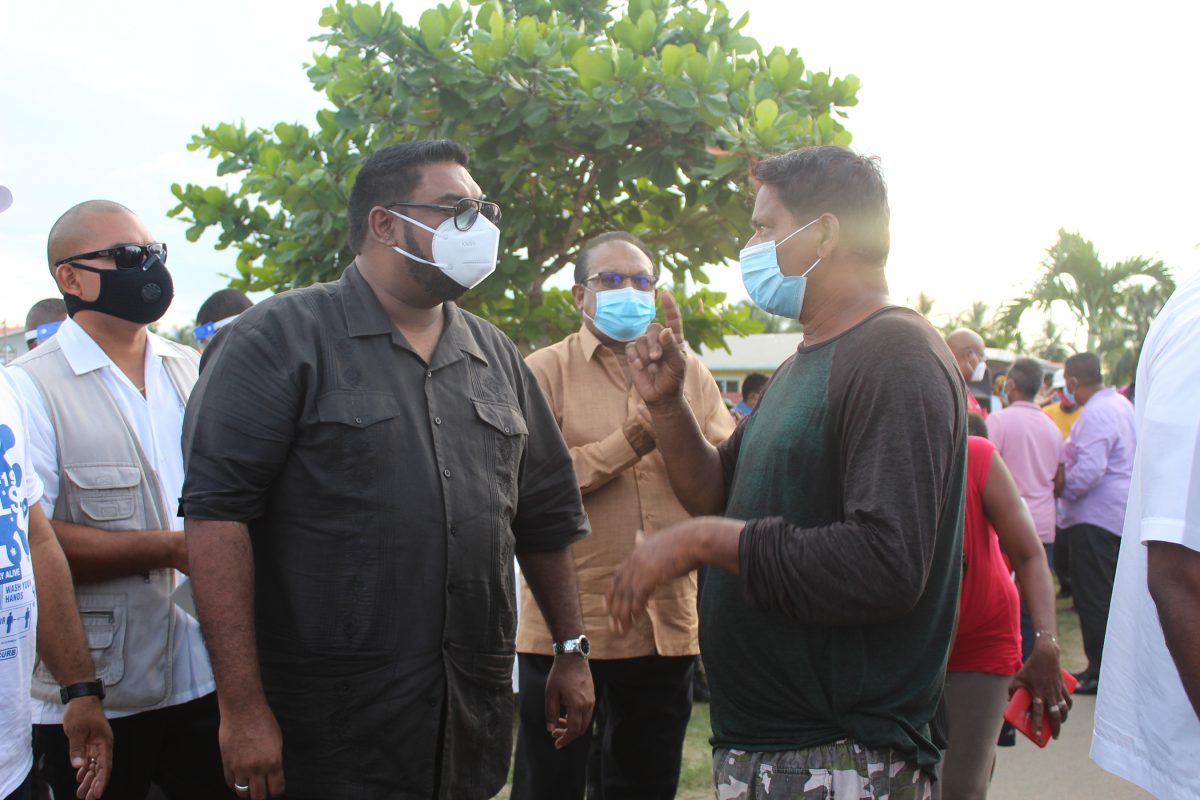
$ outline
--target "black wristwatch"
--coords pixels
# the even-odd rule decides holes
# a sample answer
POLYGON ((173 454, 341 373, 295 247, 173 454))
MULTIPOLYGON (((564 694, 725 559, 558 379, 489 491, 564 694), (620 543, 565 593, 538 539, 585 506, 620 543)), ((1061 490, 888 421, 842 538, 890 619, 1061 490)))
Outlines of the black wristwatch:
POLYGON ((590 650, 590 643, 586 635, 581 635, 577 638, 553 643, 553 648, 555 655, 561 655, 571 653, 577 653, 585 659, 589 658, 590 650))
POLYGON ((105 698, 105 692, 103 684, 101 680, 91 681, 75 683, 61 688, 60 693, 61 702, 65 705, 71 700, 79 697, 94 696, 102 700, 105 698))

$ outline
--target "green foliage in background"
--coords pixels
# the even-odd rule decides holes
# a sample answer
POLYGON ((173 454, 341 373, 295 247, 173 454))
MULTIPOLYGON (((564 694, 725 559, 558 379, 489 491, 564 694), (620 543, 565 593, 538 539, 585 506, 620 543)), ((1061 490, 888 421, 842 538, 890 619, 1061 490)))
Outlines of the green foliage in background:
POLYGON ((1176 287, 1173 276, 1163 262, 1136 256, 1110 265, 1102 263, 1094 244, 1077 233, 1060 230, 1057 241, 1048 249, 1041 277, 1024 295, 1008 303, 996 320, 1000 326, 1015 330, 1027 310, 1036 308, 1048 314, 1056 307, 1067 309, 1086 333, 1085 351, 1098 353, 1104 362, 1109 382, 1120 385, 1133 379, 1140 350, 1151 323, 1176 287))
MULTIPOLYGON (((212 226, 218 233, 217 247, 237 249, 237 288, 278 291, 336 277, 352 258, 345 242, 345 207, 354 176, 367 155, 394 142, 446 137, 463 143, 472 154, 472 173, 488 197, 504 208, 499 272, 464 298, 464 305, 490 319, 526 348, 555 340, 579 324, 567 292, 544 288, 549 278, 570 265, 584 238, 608 230, 628 230, 648 241, 674 279, 706 284, 705 266, 736 258, 748 229, 753 196, 747 175, 754 159, 816 143, 849 144, 843 109, 855 105, 859 79, 809 71, 796 50, 766 49, 742 33, 749 15, 734 20, 719 1, 634 0, 614 6, 605 0, 456 0, 406 20, 389 6, 338 1, 320 16, 322 50, 308 70, 308 78, 330 101, 312 126, 283 122, 265 130, 230 122, 203 128, 189 146, 213 157, 225 186, 174 185, 175 215, 192 224, 187 236, 194 241, 212 226)), ((722 294, 700 290, 684 300, 687 339, 695 347, 720 347, 726 334, 760 330, 745 309, 722 306, 722 294)))

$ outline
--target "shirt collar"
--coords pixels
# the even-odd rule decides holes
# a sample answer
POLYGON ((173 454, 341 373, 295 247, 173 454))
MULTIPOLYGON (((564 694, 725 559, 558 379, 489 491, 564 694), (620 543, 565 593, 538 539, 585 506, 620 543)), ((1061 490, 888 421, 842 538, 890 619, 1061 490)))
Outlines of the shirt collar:
MULTIPOLYGON (((400 334, 354 262, 344 272, 339 284, 343 293, 343 304, 348 334, 352 337, 400 334)), ((445 327, 434 354, 434 364, 445 359, 440 355, 446 347, 471 355, 486 364, 487 359, 465 319, 465 313, 453 302, 447 301, 443 303, 445 327)))
MULTIPOLYGON (((67 319, 61 326, 54 337, 73 372, 78 376, 99 369, 114 366, 112 360, 90 336, 87 332, 72 319, 67 319)), ((165 339, 147 330, 149 350, 155 356, 161 358, 172 358, 183 357, 165 339)))
POLYGON ((603 344, 587 325, 583 323, 580 328, 579 334, 581 347, 586 360, 590 361, 596 352, 603 344))

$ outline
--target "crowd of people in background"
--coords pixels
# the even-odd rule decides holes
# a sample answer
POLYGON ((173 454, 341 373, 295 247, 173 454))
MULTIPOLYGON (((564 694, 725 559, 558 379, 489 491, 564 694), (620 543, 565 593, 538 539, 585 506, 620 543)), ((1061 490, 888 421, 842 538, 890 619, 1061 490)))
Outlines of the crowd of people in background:
POLYGON ((351 262, 338 281, 282 293, 256 305, 234 288, 215 293, 196 313, 193 348, 151 332, 174 297, 166 247, 129 208, 99 199, 70 207, 48 231, 48 267, 62 295, 31 308, 25 326, 29 352, 0 374, 3 557, 0 617, 0 798, 488 798, 512 776, 512 798, 675 797, 700 664, 711 700, 714 793, 719 798, 985 798, 1009 722, 1043 745, 1067 726, 1075 694, 1099 694, 1092 754, 1098 764, 1162 797, 1200 799, 1200 418, 1189 402, 1200 361, 1200 278, 1183 284, 1149 331, 1133 392, 1106 385, 1099 356, 1080 352, 1059 366, 1019 357, 1001 372, 979 333, 961 328, 943 339, 922 316, 888 299, 889 206, 878 162, 838 147, 810 147, 756 163, 753 226, 738 263, 755 305, 804 325, 802 344, 772 375, 749 374, 731 410, 710 373, 686 345, 679 305, 659 285, 659 255, 631 231, 596 232, 575 253, 572 292, 579 330, 526 356, 494 326, 454 302, 495 270, 503 212, 474 181, 464 148, 444 139, 391 145, 366 157, 347 202, 351 262), (1087 668, 1063 672, 1053 576, 1078 613, 1087 668), (510 679, 519 665, 515 752, 510 679), (1007 710, 1015 693, 1029 703, 1027 718, 1007 710))

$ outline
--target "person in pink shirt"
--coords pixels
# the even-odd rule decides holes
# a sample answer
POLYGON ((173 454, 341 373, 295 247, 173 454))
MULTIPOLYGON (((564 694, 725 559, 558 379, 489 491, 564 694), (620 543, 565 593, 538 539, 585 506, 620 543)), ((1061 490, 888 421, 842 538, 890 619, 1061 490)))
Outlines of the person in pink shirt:
POLYGON ((1064 442, 1057 426, 1034 401, 1041 385, 1042 367, 1033 359, 1023 358, 1017 360, 1009 370, 1003 390, 1008 402, 1008 407, 994 413, 988 420, 989 437, 1011 472, 1021 495, 1028 506, 1039 538, 1045 547, 1048 562, 1053 565, 1053 544, 1055 540, 1056 508, 1054 493, 1054 479, 1063 456, 1064 442))

